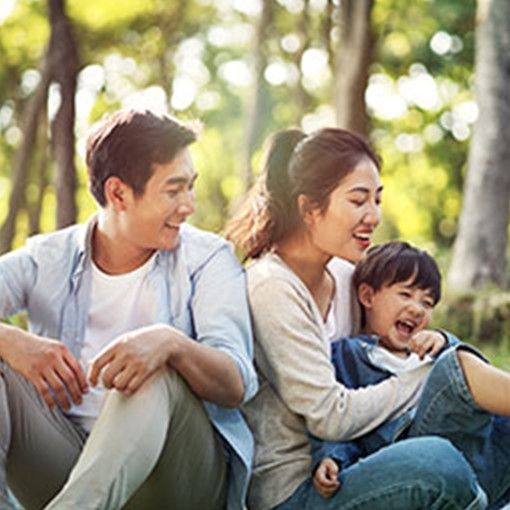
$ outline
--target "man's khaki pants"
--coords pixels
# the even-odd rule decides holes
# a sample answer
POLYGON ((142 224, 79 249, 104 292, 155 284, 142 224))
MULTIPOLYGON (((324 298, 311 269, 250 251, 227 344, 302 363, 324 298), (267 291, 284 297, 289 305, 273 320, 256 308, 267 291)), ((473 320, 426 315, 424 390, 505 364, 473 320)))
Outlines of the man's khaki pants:
POLYGON ((109 391, 97 421, 89 437, 65 417, 60 410, 50 410, 30 383, 0 360, 0 509, 10 508, 5 495, 6 482, 26 509, 76 510, 125 509, 219 510, 225 507, 227 469, 222 445, 215 433, 202 403, 175 372, 163 372, 151 378, 134 395, 127 397, 116 391, 109 391))

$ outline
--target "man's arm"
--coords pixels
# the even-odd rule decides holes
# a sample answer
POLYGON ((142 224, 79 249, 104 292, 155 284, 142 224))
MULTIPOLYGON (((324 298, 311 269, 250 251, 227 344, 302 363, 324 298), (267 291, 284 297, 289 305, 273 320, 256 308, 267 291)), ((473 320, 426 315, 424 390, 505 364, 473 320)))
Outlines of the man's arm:
POLYGON ((71 401, 77 404, 81 403, 82 394, 88 391, 88 385, 81 367, 65 345, 61 342, 35 335, 13 326, 0 324, 0 357, 17 372, 34 385, 50 408, 59 403, 64 410, 70 407, 71 401))
MULTIPOLYGON (((49 406, 54 407, 58 402, 66 410, 69 406, 71 400, 76 403, 81 402, 81 396, 87 389, 87 383, 82 370, 74 357, 62 343, 55 340, 35 335, 13 326, 0 323, 0 357, 14 369, 34 385, 49 406)), ((0 257, 0 317, 4 318, 13 315, 26 308, 27 300, 36 279, 37 270, 34 262, 26 250, 20 249, 0 257)))
POLYGON ((177 371, 199 397, 227 407, 235 407, 241 402, 244 391, 242 378, 236 363, 226 354, 214 348, 200 344, 175 328, 161 324, 135 330, 118 338, 94 359, 89 374, 91 384, 96 385, 100 376, 105 388, 114 388, 129 395, 135 392, 150 377, 159 370, 166 367, 177 371))
POLYGON ((248 399, 255 393, 257 386, 255 373, 251 362, 252 352, 252 341, 244 273, 228 246, 224 245, 193 276, 194 293, 190 304, 196 333, 195 340, 172 326, 159 324, 134 331, 119 338, 95 359, 90 372, 90 382, 95 385, 100 375, 106 388, 115 388, 128 394, 135 392, 147 378, 165 366, 177 371, 199 397, 224 406, 233 407, 248 399))

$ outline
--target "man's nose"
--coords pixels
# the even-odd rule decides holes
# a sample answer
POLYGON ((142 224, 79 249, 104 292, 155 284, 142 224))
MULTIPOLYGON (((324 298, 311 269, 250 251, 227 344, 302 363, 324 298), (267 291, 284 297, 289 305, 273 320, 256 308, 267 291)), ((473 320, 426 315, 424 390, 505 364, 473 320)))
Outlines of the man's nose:
POLYGON ((179 206, 177 210, 179 214, 187 217, 193 213, 195 209, 195 197, 194 190, 190 190, 186 193, 185 193, 179 206))

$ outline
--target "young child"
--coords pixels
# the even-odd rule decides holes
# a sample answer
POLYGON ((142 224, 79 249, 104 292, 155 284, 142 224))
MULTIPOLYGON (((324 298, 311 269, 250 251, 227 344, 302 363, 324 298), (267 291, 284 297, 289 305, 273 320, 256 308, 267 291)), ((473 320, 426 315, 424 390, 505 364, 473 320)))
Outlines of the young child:
POLYGON ((311 438, 315 489, 325 497, 331 496, 340 486, 341 471, 346 469, 358 459, 372 453, 398 439, 432 434, 446 437, 463 453, 474 469, 491 503, 508 501, 510 492, 510 374, 489 365, 474 348, 460 342, 450 334, 441 331, 441 335, 431 335, 423 333, 430 321, 433 309, 440 299, 441 278, 437 265, 430 255, 403 242, 392 242, 370 249, 353 274, 353 285, 363 312, 363 334, 350 338, 343 338, 332 344, 332 361, 335 367, 337 379, 350 388, 361 388, 398 374, 401 379, 422 380, 414 403, 405 413, 381 425, 371 432, 353 441, 338 443, 326 442, 311 438))

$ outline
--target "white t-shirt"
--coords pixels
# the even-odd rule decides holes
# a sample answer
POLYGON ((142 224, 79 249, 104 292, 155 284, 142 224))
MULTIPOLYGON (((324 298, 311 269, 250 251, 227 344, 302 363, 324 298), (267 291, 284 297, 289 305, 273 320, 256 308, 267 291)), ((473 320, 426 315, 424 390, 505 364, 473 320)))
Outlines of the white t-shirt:
MULTIPOLYGON (((110 275, 103 272, 92 262, 92 275, 90 305, 88 312, 84 341, 79 362, 83 369, 87 374, 91 360, 116 338, 125 333, 154 323, 156 316, 156 301, 147 277, 154 263, 155 255, 138 268, 128 273, 117 275, 110 275)), ((81 405, 73 405, 67 414, 74 422, 80 424, 85 430, 90 431, 99 413, 105 393, 105 389, 99 381, 97 387, 91 387, 88 393, 84 395, 81 405)))
POLYGON ((390 371, 395 374, 399 375, 406 372, 411 372, 423 365, 432 365, 434 360, 428 355, 424 356, 423 360, 420 360, 419 356, 415 353, 411 353, 404 358, 397 356, 378 344, 368 351, 368 356, 371 362, 375 365, 390 371))
POLYGON ((338 340, 340 337, 352 334, 353 312, 351 305, 352 301, 352 292, 351 285, 352 275, 354 271, 354 265, 343 259, 334 257, 332 258, 327 267, 334 279, 336 288, 335 295, 328 313, 325 325, 328 336, 331 341, 338 340))

